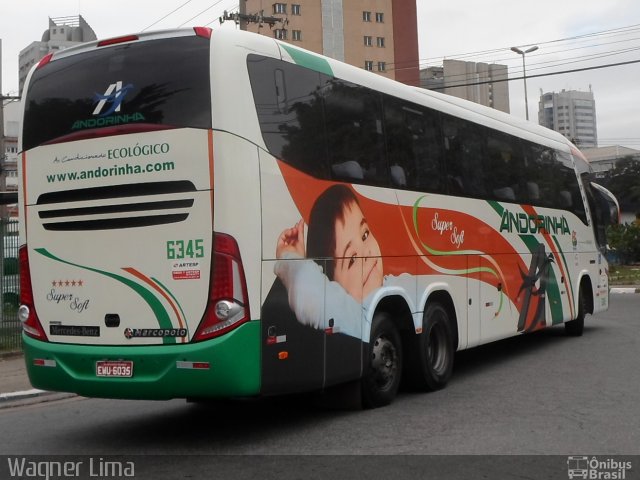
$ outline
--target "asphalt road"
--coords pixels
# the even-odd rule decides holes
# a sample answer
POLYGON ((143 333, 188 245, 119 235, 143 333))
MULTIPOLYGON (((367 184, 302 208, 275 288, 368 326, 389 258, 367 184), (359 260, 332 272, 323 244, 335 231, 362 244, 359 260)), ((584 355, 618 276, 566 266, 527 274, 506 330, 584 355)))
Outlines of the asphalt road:
MULTIPOLYGON (((640 295, 614 295, 609 312, 587 320, 584 336, 577 338, 565 337, 559 327, 458 353, 454 376, 446 390, 428 394, 402 392, 390 407, 368 411, 331 409, 315 396, 301 396, 261 400, 189 404, 179 400, 165 402, 125 401, 76 398, 0 410, 0 455, 62 455, 83 456, 83 462, 112 455, 154 455, 144 459, 146 472, 153 472, 153 478, 198 478, 209 471, 215 454, 216 478, 254 478, 254 473, 278 470, 278 478, 321 478, 350 471, 353 478, 379 478, 388 470, 401 478, 424 478, 426 465, 431 473, 443 473, 455 463, 456 475, 448 478, 478 478, 479 471, 492 478, 520 478, 524 470, 537 469, 532 478, 567 478, 567 455, 629 456, 635 467, 624 478, 636 478, 640 469, 640 319, 640 295), (479 455, 454 462, 451 457, 407 457, 407 455, 479 455), (485 457, 489 455, 555 455, 559 457, 485 457), (299 477, 300 466, 305 465, 305 475, 299 477), (296 457, 300 455, 323 455, 319 457, 296 457)), ((5 467, 0 459, 0 477, 5 467)))

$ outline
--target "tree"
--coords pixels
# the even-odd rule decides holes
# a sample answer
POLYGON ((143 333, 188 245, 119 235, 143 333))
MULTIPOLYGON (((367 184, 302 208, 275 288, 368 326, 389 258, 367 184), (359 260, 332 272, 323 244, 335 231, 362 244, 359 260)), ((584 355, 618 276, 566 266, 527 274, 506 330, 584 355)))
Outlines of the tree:
POLYGON ((615 251, 616 256, 620 263, 625 264, 629 264, 640 260, 640 225, 634 223, 622 225, 613 225, 607 228, 607 240, 610 248, 615 251))
POLYGON ((640 211, 640 160, 627 156, 621 160, 609 171, 602 184, 612 192, 617 198, 622 210, 635 213, 640 211))

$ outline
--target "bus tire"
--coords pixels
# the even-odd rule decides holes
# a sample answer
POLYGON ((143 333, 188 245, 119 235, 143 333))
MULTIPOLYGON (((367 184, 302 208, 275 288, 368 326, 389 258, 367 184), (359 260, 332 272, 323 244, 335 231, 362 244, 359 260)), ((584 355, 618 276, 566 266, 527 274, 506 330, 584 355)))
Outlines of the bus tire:
POLYGON ((586 299, 583 288, 580 288, 578 300, 578 310, 577 317, 573 320, 569 321, 565 323, 565 334, 568 336, 573 336, 577 337, 583 335, 584 327, 584 321, 587 309, 586 299))
POLYGON ((398 330, 388 314, 380 312, 374 315, 369 344, 365 346, 367 353, 365 359, 363 378, 361 380, 361 388, 362 404, 364 408, 376 408, 390 404, 396 396, 400 384, 402 369, 403 354, 401 338, 398 330))
POLYGON ((415 343, 415 349, 409 371, 411 386, 421 391, 433 391, 444 388, 452 376, 455 353, 451 324, 451 319, 446 308, 440 302, 429 302, 423 316, 423 330, 415 343))

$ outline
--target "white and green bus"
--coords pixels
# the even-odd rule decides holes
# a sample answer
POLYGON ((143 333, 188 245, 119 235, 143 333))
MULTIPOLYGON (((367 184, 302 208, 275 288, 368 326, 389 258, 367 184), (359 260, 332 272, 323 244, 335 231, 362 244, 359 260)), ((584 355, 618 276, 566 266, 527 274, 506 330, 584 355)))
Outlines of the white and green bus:
POLYGON ((609 301, 604 229, 618 214, 614 197, 589 180, 589 167, 582 154, 561 135, 488 108, 402 84, 276 40, 242 31, 196 29, 138 34, 80 45, 45 57, 30 73, 25 85, 20 164, 21 317, 27 372, 35 388, 72 392, 91 397, 151 399, 259 396, 326 389, 341 384, 358 385, 364 406, 375 407, 391 403, 402 380, 420 390, 444 388, 452 373, 455 351, 562 323, 570 335, 582 334, 585 316, 607 309, 609 301))

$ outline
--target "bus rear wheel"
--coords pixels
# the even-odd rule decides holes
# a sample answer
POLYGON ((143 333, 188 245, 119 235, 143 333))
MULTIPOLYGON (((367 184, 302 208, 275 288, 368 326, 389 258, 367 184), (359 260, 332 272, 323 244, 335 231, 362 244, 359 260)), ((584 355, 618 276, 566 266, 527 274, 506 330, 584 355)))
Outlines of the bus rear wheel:
POLYGON ((453 370, 455 351, 449 313, 443 305, 437 302, 433 302, 428 304, 423 317, 423 330, 414 345, 411 365, 408 365, 409 380, 412 387, 425 391, 433 391, 445 387, 451 377, 453 370))
POLYGON ((395 325, 387 313, 376 313, 373 319, 370 340, 361 386, 362 403, 365 408, 376 408, 390 404, 396 396, 400 384, 403 358, 401 338, 395 325))

